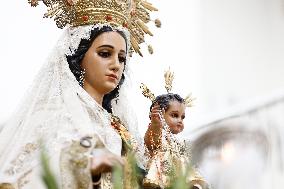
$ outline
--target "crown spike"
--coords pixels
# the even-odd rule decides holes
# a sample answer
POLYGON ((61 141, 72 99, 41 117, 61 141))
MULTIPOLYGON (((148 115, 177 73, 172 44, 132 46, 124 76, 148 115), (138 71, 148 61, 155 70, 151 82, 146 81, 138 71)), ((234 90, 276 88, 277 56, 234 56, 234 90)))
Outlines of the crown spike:
POLYGON ((148 52, 151 54, 155 53, 154 52, 153 47, 150 45, 148 45, 148 52))
POLYGON ((154 24, 155 22, 156 27, 159 28, 161 27, 161 21, 159 19, 155 19, 154 24))
POLYGON ((149 34, 150 36, 154 36, 153 35, 149 30, 148 28, 142 21, 138 20, 137 23, 145 33, 149 34))
POLYGON ((171 72, 170 68, 166 71, 165 71, 164 75, 165 83, 165 87, 168 93, 172 90, 172 85, 174 77, 174 72, 171 72))
POLYGON ((141 5, 145 8, 151 11, 158 11, 158 9, 154 7, 151 3, 144 1, 140 3, 142 4, 141 5))
POLYGON ((185 97, 184 102, 187 108, 188 107, 192 107, 193 105, 193 101, 197 99, 192 97, 192 93, 191 93, 185 97))
POLYGON ((130 39, 132 47, 133 47, 134 51, 140 55, 142 57, 143 57, 142 52, 141 54, 140 48, 138 44, 138 43, 134 37, 131 37, 130 39))

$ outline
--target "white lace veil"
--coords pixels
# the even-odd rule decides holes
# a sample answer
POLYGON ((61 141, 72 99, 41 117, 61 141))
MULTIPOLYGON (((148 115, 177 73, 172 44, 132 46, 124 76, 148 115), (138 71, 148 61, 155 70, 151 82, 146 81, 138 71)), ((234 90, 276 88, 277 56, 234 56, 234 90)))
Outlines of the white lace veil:
MULTIPOLYGON (((88 112, 82 106, 79 98, 84 97, 86 102, 96 107, 96 114, 102 117, 101 121, 105 120, 106 124, 111 124, 103 118, 107 114, 79 85, 75 77, 70 70, 65 56, 73 54, 78 47, 81 39, 90 37, 91 30, 100 27, 104 25, 96 25, 94 26, 82 26, 73 28, 71 27, 65 29, 60 39, 50 55, 46 63, 41 69, 27 93, 18 109, 0 132, 0 182, 14 182, 27 171, 32 167, 39 164, 38 154, 39 152, 39 141, 43 140, 48 150, 49 154, 57 154, 65 142, 78 139, 83 136, 93 131, 88 112)), ((136 121, 135 114, 131 110, 127 96, 127 92, 130 86, 130 72, 129 65, 127 62, 125 70, 125 80, 120 89, 119 98, 118 103, 112 102, 113 108, 113 113, 121 118, 130 131, 139 142, 139 151, 137 154, 139 160, 143 159, 144 147, 143 141, 139 134, 136 121)), ((122 28, 112 28, 124 32, 128 39, 127 43, 130 44, 128 31, 122 28)), ((111 146, 105 145, 111 151, 111 146)), ((98 133, 98 137, 103 137, 98 133)))

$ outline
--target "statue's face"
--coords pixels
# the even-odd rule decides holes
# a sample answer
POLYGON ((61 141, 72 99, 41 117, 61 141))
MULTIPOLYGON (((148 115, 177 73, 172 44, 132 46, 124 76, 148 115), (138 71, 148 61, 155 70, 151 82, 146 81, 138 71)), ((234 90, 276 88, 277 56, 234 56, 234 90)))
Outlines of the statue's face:
POLYGON ((170 101, 169 103, 169 107, 167 111, 165 112, 164 116, 165 120, 169 127, 171 132, 174 134, 177 134, 183 131, 184 127, 184 125, 183 121, 185 117, 185 108, 186 108, 184 103, 181 103, 177 101, 170 101))
POLYGON ((119 33, 115 32, 104 32, 97 37, 93 42, 91 46, 86 53, 82 61, 82 68, 86 71, 85 75, 84 88, 87 91, 91 90, 93 94, 94 92, 100 94, 104 95, 110 92, 116 88, 122 76, 122 75, 126 61, 126 44, 125 40, 119 33))

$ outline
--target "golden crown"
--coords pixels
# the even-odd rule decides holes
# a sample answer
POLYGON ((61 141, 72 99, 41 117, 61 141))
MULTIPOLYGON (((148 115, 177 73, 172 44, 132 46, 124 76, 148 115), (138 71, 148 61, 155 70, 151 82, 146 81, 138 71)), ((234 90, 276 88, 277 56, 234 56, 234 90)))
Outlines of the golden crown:
MULTIPOLYGON (((146 25, 150 20, 150 12, 158 10, 150 3, 144 0, 27 0, 33 6, 37 6, 39 1, 41 1, 48 7, 47 13, 44 14, 44 17, 49 18, 54 18, 56 25, 60 28, 64 28, 67 24, 73 26, 77 26, 95 24, 109 24, 112 26, 121 26, 128 29, 130 32, 130 39, 133 50, 142 56, 139 45, 144 42, 144 35, 146 34, 153 35, 146 25)), ((156 18, 155 23, 157 27, 160 27, 161 25, 160 21, 156 18)), ((148 48, 150 53, 152 53, 152 48, 150 45, 148 48)))
MULTIPOLYGON (((172 85, 174 77, 174 72, 171 71, 170 68, 164 73, 165 85, 165 87, 167 91, 167 93, 170 93, 172 89, 172 85)), ((145 97, 150 99, 153 103, 155 101, 156 97, 152 91, 144 84, 142 82, 140 88, 142 89, 142 93, 145 97)), ((184 98, 184 103, 186 106, 187 107, 192 107, 193 105, 193 100, 194 102, 195 98, 193 98, 191 93, 184 98)))

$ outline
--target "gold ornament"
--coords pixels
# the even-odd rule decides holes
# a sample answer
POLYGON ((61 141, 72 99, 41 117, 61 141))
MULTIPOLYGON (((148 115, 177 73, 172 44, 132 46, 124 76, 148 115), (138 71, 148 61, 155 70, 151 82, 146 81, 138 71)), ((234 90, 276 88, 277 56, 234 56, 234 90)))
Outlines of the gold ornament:
POLYGON ((193 101, 197 98, 192 97, 192 93, 191 93, 185 97, 185 103, 186 107, 192 107, 193 105, 193 101))
POLYGON ((141 87, 142 90, 142 94, 147 98, 148 98, 153 102, 154 101, 156 97, 155 96, 145 84, 141 83, 140 89, 141 87))
POLYGON ((148 52, 151 54, 153 54, 153 47, 150 45, 148 45, 148 52))
POLYGON ((165 87, 168 93, 172 90, 172 84, 174 77, 174 72, 172 72, 171 73, 170 68, 166 71, 165 71, 164 75, 165 83, 165 87))
POLYGON ((159 19, 155 19, 155 24, 157 28, 160 28, 161 26, 161 21, 159 19))
POLYGON ((34 7, 38 5, 38 0, 28 0, 28 4, 29 2, 33 8, 34 7))
MULTIPOLYGON (((153 35, 146 25, 150 20, 150 11, 159 11, 153 5, 145 0, 41 0, 47 7, 47 11, 44 15, 45 18, 54 18, 56 24, 59 28, 63 28, 67 25, 78 26, 96 24, 108 24, 112 26, 118 27, 118 26, 126 28, 129 30, 131 36, 130 38, 132 47, 136 53, 142 56, 139 45, 144 42, 145 34, 152 36, 153 35)), ((31 6, 37 6, 40 0, 28 0, 31 6)))

